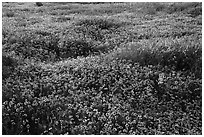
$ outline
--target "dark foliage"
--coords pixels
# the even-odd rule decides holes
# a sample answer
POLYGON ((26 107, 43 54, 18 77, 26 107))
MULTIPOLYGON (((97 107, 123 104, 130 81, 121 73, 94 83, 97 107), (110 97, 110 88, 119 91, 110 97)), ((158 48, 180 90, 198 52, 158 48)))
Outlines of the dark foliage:
POLYGON ((43 6, 43 3, 41 2, 36 2, 36 5, 39 7, 43 6))
POLYGON ((2 56, 2 78, 4 79, 9 77, 10 75, 11 74, 12 74, 15 69, 16 66, 18 65, 17 60, 11 57, 4 54, 2 56))
POLYGON ((15 13, 13 11, 9 11, 4 14, 3 15, 3 16, 10 17, 14 17, 15 15, 15 13))

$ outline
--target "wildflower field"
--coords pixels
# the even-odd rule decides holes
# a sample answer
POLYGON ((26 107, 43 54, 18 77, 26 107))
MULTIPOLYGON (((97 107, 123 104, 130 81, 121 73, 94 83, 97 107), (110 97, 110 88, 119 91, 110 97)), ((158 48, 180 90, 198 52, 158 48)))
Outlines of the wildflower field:
POLYGON ((202 135, 202 3, 138 3, 84 2, 63 3, 57 2, 46 3, 34 2, 21 3, 13 2, 2 2, 2 135, 91 135, 156 135, 202 135))

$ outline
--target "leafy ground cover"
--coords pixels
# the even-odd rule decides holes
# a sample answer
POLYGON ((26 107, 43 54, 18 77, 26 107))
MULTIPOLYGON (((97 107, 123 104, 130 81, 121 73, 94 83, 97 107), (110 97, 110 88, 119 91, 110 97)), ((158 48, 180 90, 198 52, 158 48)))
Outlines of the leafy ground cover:
POLYGON ((122 134, 149 135, 159 134, 168 135, 176 134, 185 135, 202 135, 202 129, 202 7, 202 3, 94 3, 2 3, 2 83, 2 128, 3 134, 10 134, 14 135, 23 134, 63 135, 68 134, 75 135, 79 134, 110 135, 122 134))

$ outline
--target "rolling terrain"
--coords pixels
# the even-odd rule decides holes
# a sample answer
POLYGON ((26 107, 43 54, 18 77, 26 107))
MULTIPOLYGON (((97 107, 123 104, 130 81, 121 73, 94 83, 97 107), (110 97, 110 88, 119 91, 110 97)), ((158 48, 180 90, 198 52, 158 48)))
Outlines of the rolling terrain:
POLYGON ((202 3, 104 3, 97 2, 63 3, 58 2, 46 3, 34 3, 30 2, 24 3, 2 2, 2 134, 7 135, 41 135, 91 135, 131 135, 202 135, 202 3))

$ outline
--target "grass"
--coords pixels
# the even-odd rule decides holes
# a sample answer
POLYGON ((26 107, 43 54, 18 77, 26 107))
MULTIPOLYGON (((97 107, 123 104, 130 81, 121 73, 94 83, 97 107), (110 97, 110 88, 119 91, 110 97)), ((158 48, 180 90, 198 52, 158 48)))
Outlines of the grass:
POLYGON ((2 134, 7 135, 79 135, 131 135, 173 135, 202 135, 202 129, 202 15, 202 3, 110 3, 100 3, 96 2, 84 3, 57 3, 44 2, 39 8, 35 3, 13 3, 2 3, 2 83, 2 134))
POLYGON ((116 49, 115 53, 115 58, 120 58, 135 61, 133 62, 138 62, 142 65, 149 65, 147 64, 153 65, 157 65, 159 64, 163 66, 175 67, 176 70, 187 70, 195 68, 199 64, 201 64, 201 60, 199 60, 199 63, 194 61, 197 60, 202 53, 202 50, 200 46, 201 44, 199 39, 194 41, 194 40, 184 37, 185 38, 178 38, 173 40, 170 38, 159 40, 161 39, 150 40, 146 40, 135 43, 128 43, 116 49), (185 40, 185 45, 183 45, 183 44, 185 40))

